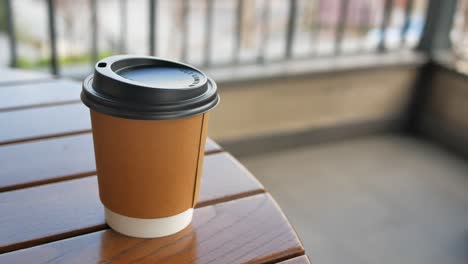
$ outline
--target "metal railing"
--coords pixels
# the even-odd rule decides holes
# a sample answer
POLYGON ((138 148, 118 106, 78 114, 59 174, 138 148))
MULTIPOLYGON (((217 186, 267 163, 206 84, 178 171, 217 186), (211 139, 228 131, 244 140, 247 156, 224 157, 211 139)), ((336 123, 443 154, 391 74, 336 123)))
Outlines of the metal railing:
MULTIPOLYGON (((261 4, 259 19, 260 23, 259 28, 257 53, 253 60, 247 61, 247 63, 266 63, 273 60, 287 60, 295 58, 309 58, 322 55, 340 56, 347 53, 343 47, 346 40, 346 34, 350 24, 350 8, 356 5, 372 2, 380 2, 381 21, 375 26, 370 26, 369 9, 358 16, 360 22, 356 26, 367 29, 374 28, 377 33, 378 41, 374 49, 358 50, 358 52, 370 52, 383 53, 389 51, 387 41, 390 29, 394 35, 395 28, 390 26, 396 3, 403 12, 403 22, 398 27, 400 44, 394 49, 409 48, 406 42, 412 23, 412 16, 414 12, 415 0, 354 0, 316 0, 315 4, 318 10, 318 16, 332 3, 337 6, 338 12, 332 29, 333 33, 329 45, 333 45, 332 51, 324 54, 312 53, 295 57, 294 52, 298 23, 299 5, 305 1, 295 0, 282 0, 287 2, 286 24, 284 28, 284 44, 281 57, 269 60, 266 55, 266 47, 270 40, 270 25, 273 18, 271 12, 273 0, 263 0, 261 4)), ((47 7, 47 21, 49 49, 50 71, 54 74, 60 74, 61 68, 57 46, 58 41, 56 16, 57 10, 57 0, 44 0, 47 7)), ((202 49, 203 57, 200 64, 205 67, 219 66, 213 62, 212 55, 215 19, 215 0, 205 0, 206 11, 203 22, 204 34, 204 41, 202 49)), ((247 0, 232 0, 235 4, 233 9, 234 17, 234 23, 232 53, 232 59, 224 64, 229 65, 243 63, 241 60, 242 42, 244 34, 242 24, 245 14, 247 0)), ((148 31, 147 54, 157 56, 160 43, 158 11, 162 0, 147 0, 148 31)), ((6 30, 9 42, 10 66, 18 66, 18 44, 12 0, 3 0, 6 12, 6 30)), ((190 26, 189 15, 190 11, 190 0, 180 0, 180 30, 181 34, 179 60, 188 61, 188 52, 190 48, 188 32, 190 26)), ((92 64, 99 59, 99 45, 98 0, 82 0, 84 4, 89 5, 91 31, 91 40, 89 52, 92 64)), ((118 0, 120 11, 120 35, 118 53, 124 53, 128 51, 127 42, 128 22, 129 18, 126 11, 131 2, 127 0, 118 0)), ((318 43, 322 40, 317 37, 323 29, 322 21, 315 19, 313 34, 316 38, 314 42, 318 43)))

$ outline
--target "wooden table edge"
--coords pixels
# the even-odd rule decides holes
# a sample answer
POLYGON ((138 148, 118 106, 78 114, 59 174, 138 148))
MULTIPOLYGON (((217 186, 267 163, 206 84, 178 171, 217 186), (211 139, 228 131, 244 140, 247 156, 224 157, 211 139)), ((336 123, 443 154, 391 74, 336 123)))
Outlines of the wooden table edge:
POLYGON ((274 263, 283 264, 311 264, 311 262, 308 256, 304 253, 304 254, 286 259, 281 260, 274 263))

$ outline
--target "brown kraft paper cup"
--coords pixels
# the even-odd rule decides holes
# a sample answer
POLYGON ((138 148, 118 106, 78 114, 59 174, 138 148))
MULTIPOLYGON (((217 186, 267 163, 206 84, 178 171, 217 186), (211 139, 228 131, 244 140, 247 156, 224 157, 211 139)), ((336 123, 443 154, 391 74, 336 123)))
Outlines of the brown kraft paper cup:
POLYGON ((208 114, 202 114, 186 118, 174 120, 134 120, 115 117, 91 111, 93 134, 100 198, 106 208, 114 212, 131 217, 148 219, 166 217, 178 214, 191 208, 196 204, 203 162, 208 118, 208 114))
POLYGON ((191 221, 194 207, 198 199, 202 170, 208 122, 208 110, 215 106, 219 100, 214 83, 195 68, 186 65, 151 57, 113 56, 100 61, 97 65, 105 65, 104 71, 97 66, 94 75, 87 78, 83 87, 82 100, 90 109, 100 199, 105 207, 106 220, 110 227, 119 232, 130 236, 141 237, 158 237, 173 234, 185 228, 191 221), (193 83, 201 83, 206 78, 207 88, 196 92, 193 83), (120 73, 118 69, 122 67, 127 70, 133 66, 136 70, 131 73, 120 73), (175 85, 173 90, 166 87, 158 88, 157 85, 175 85), (146 82, 140 91, 139 81, 146 82), (200 99, 206 97, 203 102, 196 102, 194 98, 200 99), (148 83, 156 86, 148 90, 148 83), (138 98, 138 93, 143 91, 142 96, 138 98), (151 98, 152 93, 160 93, 151 98), (120 100, 122 105, 114 102, 120 100), (104 78, 110 76, 111 81, 104 78))

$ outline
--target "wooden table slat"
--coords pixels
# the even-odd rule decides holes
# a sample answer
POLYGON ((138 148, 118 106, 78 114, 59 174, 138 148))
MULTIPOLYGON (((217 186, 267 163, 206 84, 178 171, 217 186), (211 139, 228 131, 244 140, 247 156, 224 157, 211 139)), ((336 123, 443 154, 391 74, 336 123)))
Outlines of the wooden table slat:
MULTIPOLYGON (((94 155, 93 142, 91 133, 54 138, 43 140, 0 146, 0 187, 0 192, 5 191, 32 186, 45 183, 86 176, 95 174, 95 160, 94 155), (26 160, 27 166, 24 165, 26 160)), ((222 148, 209 138, 206 144, 205 150, 207 154, 220 152, 222 148)))
POLYGON ((302 255, 304 256, 301 256, 290 259, 280 262, 282 264, 310 264, 310 261, 306 255, 302 255))
MULTIPOLYGON (((121 235, 109 229, 34 247, 23 250, 0 255, 0 262, 5 263, 101 263, 108 262, 131 263, 135 262, 158 263, 272 263, 304 254, 304 250, 294 231, 277 206, 268 194, 262 194, 201 208, 195 210, 193 221, 189 227, 179 233, 169 237, 154 239, 144 239, 132 238, 121 235)), ((81 216, 81 212, 77 212, 72 216, 77 218, 81 216)))
MULTIPOLYGON (((4 125, 0 134, 0 145, 31 141, 41 139, 45 139, 62 136, 89 133, 91 130, 91 125, 89 111, 82 103, 69 104, 36 108, 26 109, 4 112, 0 112, 0 124, 8 124, 8 126, 4 125)), ((214 142, 210 140, 206 143, 215 151, 221 148, 214 142)))
POLYGON ((205 157, 201 182, 201 187, 200 200, 197 205, 198 207, 220 202, 226 201, 259 193, 264 192, 264 188, 260 182, 242 165, 228 153, 220 153, 211 155, 205 157))
MULTIPOLYGON (((73 236, 105 228, 103 208, 98 197, 97 181, 95 176, 83 178, 1 193, 0 194, 0 253, 32 246, 46 242, 73 236)), ((264 192, 263 188, 249 172, 241 166, 227 152, 206 156, 201 184, 200 201, 197 206, 206 205, 264 192)))
POLYGON ((63 79, 65 80, 52 80, 36 83, 28 83, 4 86, 0 87, 0 111, 9 111, 26 108, 59 104, 80 102, 81 84, 80 82, 73 81, 63 79))
POLYGON ((0 86, 7 85, 36 82, 50 79, 53 77, 52 76, 46 73, 16 69, 2 68, 0 68, 0 86))
POLYGON ((4 125, 0 134, 0 144, 8 144, 31 140, 42 139, 57 136, 76 134, 90 131, 91 127, 89 110, 81 103, 63 105, 39 108, 26 109, 8 112, 0 112, 0 123, 9 125, 4 125))

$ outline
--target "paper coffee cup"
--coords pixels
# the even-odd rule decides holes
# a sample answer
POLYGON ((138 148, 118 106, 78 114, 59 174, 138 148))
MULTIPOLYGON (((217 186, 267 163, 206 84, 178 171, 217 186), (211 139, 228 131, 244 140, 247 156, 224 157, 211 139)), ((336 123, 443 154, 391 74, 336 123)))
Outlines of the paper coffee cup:
POLYGON ((99 61, 96 65, 94 74, 86 78, 83 84, 82 100, 90 109, 100 198, 105 207, 106 221, 111 228, 128 236, 141 237, 158 237, 165 236, 178 232, 190 224, 194 207, 198 198, 208 122, 208 111, 217 105, 219 101, 216 84, 198 69, 184 64, 152 57, 128 56, 112 56, 99 61))

